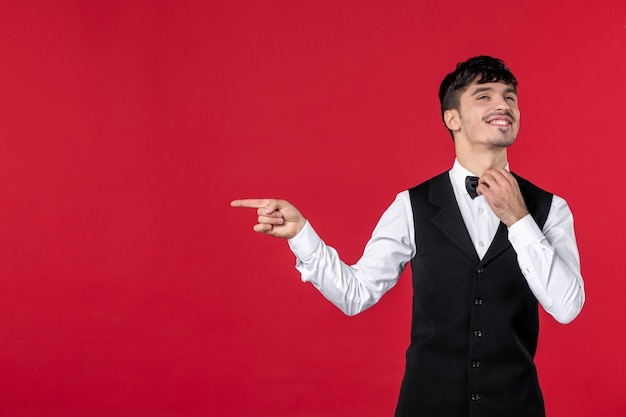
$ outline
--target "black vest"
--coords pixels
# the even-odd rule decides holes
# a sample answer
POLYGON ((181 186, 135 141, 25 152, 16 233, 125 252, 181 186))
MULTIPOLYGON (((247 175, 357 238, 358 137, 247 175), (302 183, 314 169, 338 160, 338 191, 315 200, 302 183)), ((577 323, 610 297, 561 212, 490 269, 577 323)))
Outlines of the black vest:
MULTIPOLYGON (((448 171, 409 190, 414 215, 416 254, 411 261, 414 287, 411 343, 406 355, 407 363, 395 417, 545 417, 544 406, 533 359, 536 351, 539 327, 538 304, 518 266, 516 254, 509 241, 507 227, 501 223, 492 243, 482 261, 478 257, 464 223, 454 195, 448 171)), ((551 194, 516 176, 529 211, 541 229, 548 215, 552 199, 551 194)))

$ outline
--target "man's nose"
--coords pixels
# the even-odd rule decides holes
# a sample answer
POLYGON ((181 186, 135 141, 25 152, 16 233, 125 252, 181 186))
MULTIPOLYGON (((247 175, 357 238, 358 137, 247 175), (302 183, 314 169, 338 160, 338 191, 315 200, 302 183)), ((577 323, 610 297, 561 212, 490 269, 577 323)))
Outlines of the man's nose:
POLYGON ((500 96, 502 97, 497 98, 495 104, 497 110, 510 110, 510 104, 506 97, 500 96))

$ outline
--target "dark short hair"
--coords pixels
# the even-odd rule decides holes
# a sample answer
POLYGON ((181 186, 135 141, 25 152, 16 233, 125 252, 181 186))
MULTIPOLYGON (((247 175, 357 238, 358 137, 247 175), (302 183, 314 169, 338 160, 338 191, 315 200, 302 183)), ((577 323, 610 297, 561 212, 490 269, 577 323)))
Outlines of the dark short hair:
POLYGON ((459 97, 467 88, 471 84, 475 82, 479 84, 494 82, 502 82, 517 89, 517 80, 502 60, 488 56, 477 56, 457 64, 455 71, 447 75, 443 80, 440 86, 439 95, 441 110, 441 116, 445 124, 444 115, 446 110, 459 108, 459 97))

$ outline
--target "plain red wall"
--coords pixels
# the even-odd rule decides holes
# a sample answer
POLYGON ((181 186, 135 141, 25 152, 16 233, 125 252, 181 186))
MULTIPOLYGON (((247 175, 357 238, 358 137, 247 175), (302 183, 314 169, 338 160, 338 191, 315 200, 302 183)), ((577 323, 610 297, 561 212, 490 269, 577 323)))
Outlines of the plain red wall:
POLYGON ((564 327, 543 314, 538 366, 550 417, 625 416, 624 373, 626 363, 624 251, 625 182, 624 177, 625 1, 530 1, 507 3, 388 1, 30 1, 3 1, 0 16, 0 416, 392 416, 409 336, 410 274, 376 306, 357 317, 347 318, 307 284, 301 283, 286 243, 252 233, 255 214, 228 207, 233 198, 273 196, 292 200, 348 262, 356 262, 377 219, 397 193, 448 168, 454 159, 451 141, 439 118, 437 91, 440 80, 459 61, 480 53, 503 57, 519 78, 523 130, 509 154, 512 169, 568 200, 574 213, 588 300, 579 319, 564 327))

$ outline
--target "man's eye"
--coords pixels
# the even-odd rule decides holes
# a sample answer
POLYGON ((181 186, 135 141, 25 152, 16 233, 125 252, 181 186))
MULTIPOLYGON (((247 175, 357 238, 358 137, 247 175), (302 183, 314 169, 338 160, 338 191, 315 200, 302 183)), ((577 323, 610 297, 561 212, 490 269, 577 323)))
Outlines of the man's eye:
POLYGON ((478 96, 477 99, 480 100, 484 100, 489 98, 489 96, 485 95, 480 95, 482 96, 478 96))
POLYGON ((512 96, 510 96, 506 98, 508 100, 514 102, 516 101, 516 98, 512 96))

